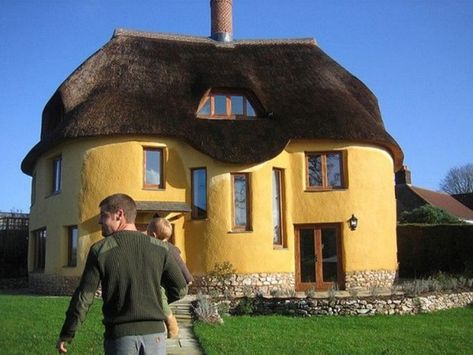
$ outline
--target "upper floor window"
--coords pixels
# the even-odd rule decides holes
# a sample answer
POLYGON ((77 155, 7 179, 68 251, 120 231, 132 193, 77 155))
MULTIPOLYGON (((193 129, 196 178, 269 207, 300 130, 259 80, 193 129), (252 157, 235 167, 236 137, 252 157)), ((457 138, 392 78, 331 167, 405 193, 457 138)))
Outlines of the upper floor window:
POLYGON ((77 265, 77 258, 78 236, 78 230, 77 226, 69 226, 68 229, 68 259, 67 266, 72 267, 78 266, 77 265))
POLYGON ((343 158, 341 152, 332 152, 328 153, 307 153, 306 156, 307 178, 307 185, 308 189, 331 189, 342 188, 344 187, 343 174, 343 158))
POLYGON ((191 169, 192 189, 192 218, 197 219, 202 219, 207 218, 207 173, 206 168, 197 168, 191 169))
POLYGON ((245 173, 236 173, 231 175, 232 177, 232 200, 233 204, 232 208, 233 214, 233 218, 232 229, 235 231, 247 231, 251 230, 250 209, 250 194, 249 175, 245 173))
POLYGON ((257 116, 256 112, 251 102, 245 94, 241 93, 223 90, 219 91, 210 91, 208 95, 206 95, 199 106, 197 113, 198 116, 204 118, 231 119, 255 119, 257 116))
POLYGON ((163 155, 164 151, 162 148, 144 148, 144 187, 149 188, 163 189, 164 187, 163 155))
POLYGON ((283 222, 283 170, 281 169, 274 168, 272 172, 272 209, 273 231, 273 246, 278 247, 284 247, 283 222))
POLYGON ((58 156, 53 159, 52 164, 52 193, 58 193, 61 191, 62 179, 62 156, 58 156))
POLYGON ((46 243, 47 233, 46 228, 43 228, 32 232, 33 236, 33 265, 35 271, 43 271, 45 267, 45 263, 46 243))

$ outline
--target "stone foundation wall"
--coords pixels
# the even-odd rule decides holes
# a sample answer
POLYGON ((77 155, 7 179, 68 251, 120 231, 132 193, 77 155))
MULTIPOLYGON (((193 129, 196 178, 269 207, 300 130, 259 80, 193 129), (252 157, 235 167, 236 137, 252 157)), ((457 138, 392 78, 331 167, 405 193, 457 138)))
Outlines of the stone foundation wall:
POLYGON ((374 271, 366 270, 368 271, 363 271, 347 272, 345 275, 345 286, 346 290, 355 289, 370 289, 375 287, 382 288, 388 288, 392 287, 396 278, 396 271, 380 270, 374 271))
MULTIPOLYGON (((372 297, 348 298, 326 298, 322 299, 308 298, 290 298, 288 299, 257 297, 253 299, 246 299, 245 303, 251 302, 251 314, 260 315, 268 315, 277 314, 310 317, 324 315, 358 315, 363 316, 379 314, 388 315, 399 315, 423 313, 446 309, 473 305, 473 292, 466 292, 410 297, 399 295, 372 297)), ((241 300, 234 299, 229 303, 230 313, 238 313, 238 306, 241 300)))
POLYGON ((230 297, 240 297, 244 295, 248 296, 258 294, 271 295, 269 294, 280 293, 288 294, 295 291, 295 282, 294 273, 255 273, 253 274, 235 274, 225 279, 219 279, 218 277, 202 276, 194 276, 195 280, 190 289, 190 293, 196 293, 200 292, 204 294, 224 294, 230 297))
MULTIPOLYGON (((295 277, 294 273, 254 273, 252 274, 236 274, 224 279, 216 277, 205 276, 195 276, 195 281, 190 288, 190 293, 198 293, 199 291, 205 294, 220 293, 224 293, 228 296, 235 297, 248 296, 257 294, 270 295, 289 295, 295 292, 295 277)), ((31 291, 39 294, 60 295, 71 295, 79 283, 80 277, 68 277, 51 274, 37 273, 29 273, 29 287, 31 291)), ((347 290, 354 289, 369 289, 374 287, 385 288, 389 288, 393 285, 396 274, 392 271, 380 270, 382 271, 363 271, 346 273, 345 278, 345 287, 347 290)))
MULTIPOLYGON (((295 292, 295 277, 294 273, 256 273, 254 274, 239 274, 233 275, 227 279, 220 279, 216 277, 205 276, 195 277, 195 281, 191 288, 190 292, 193 293, 201 292, 205 294, 220 293, 225 292, 227 296, 236 296, 260 294, 266 295, 283 294, 288 295, 295 292)), ((368 290, 374 288, 392 288, 396 277, 396 272, 384 270, 372 271, 366 271, 348 272, 345 276, 345 287, 347 290, 354 289, 363 289, 368 290)))
POLYGON ((30 273, 28 279, 28 284, 30 291, 37 294, 58 295, 72 295, 75 289, 78 285, 81 277, 68 277, 52 274, 34 273, 30 273))

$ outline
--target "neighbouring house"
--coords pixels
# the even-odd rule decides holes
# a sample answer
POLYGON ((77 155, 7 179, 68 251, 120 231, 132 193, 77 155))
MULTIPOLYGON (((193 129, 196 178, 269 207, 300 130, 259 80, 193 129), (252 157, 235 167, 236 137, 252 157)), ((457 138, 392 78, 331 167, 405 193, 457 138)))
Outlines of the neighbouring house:
POLYGON ((454 195, 450 195, 446 193, 434 191, 412 185, 411 171, 404 165, 395 175, 396 187, 396 195, 398 216, 405 211, 411 211, 424 205, 431 205, 439 208, 447 212, 451 215, 459 219, 469 223, 473 223, 473 211, 465 205, 460 202, 454 195))
POLYGON ((20 277, 27 276, 27 261, 28 241, 29 227, 28 229, 29 215, 25 213, 15 212, 0 212, 0 277, 5 278, 20 277))
POLYGON ((454 196, 453 197, 464 205, 473 210, 473 192, 471 192, 469 193, 454 194, 450 196, 454 196))
POLYGON ((40 141, 23 160, 21 170, 32 177, 33 196, 30 222, 29 277, 31 288, 50 293, 65 293, 78 283, 90 245, 101 238, 98 222, 98 203, 109 194, 122 192, 134 197, 138 206, 137 226, 143 229, 155 212, 171 220, 174 228, 173 242, 181 249, 183 257, 196 278, 194 288, 215 286, 206 276, 219 265, 229 262, 236 271, 229 286, 237 293, 247 287, 267 294, 273 290, 345 289, 392 285, 396 272, 396 205, 393 178, 403 161, 403 151, 385 129, 376 98, 366 86, 322 51, 313 39, 232 40, 232 1, 212 0, 211 38, 120 30, 115 31, 111 40, 78 67, 60 86, 44 108, 40 141))

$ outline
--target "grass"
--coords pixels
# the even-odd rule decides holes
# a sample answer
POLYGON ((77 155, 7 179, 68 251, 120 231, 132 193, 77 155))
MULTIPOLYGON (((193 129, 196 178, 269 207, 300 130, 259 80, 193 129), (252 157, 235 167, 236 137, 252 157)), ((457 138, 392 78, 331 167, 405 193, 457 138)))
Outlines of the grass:
POLYGON ((254 317, 248 316, 224 318, 225 322, 222 326, 215 326, 200 322, 195 324, 194 329, 207 355, 220 354, 414 354, 473 354, 473 307, 469 307, 412 316, 335 317, 326 316, 307 318, 295 318, 280 316, 264 316, 254 317))
MULTIPOLYGON (((203 323, 196 323, 194 328, 207 354, 372 354, 473 354, 473 308, 469 307, 413 316, 337 317, 294 318, 281 316, 241 317, 226 317, 223 326, 214 326, 203 323)), ((12 295, 0 295, 0 354, 55 354, 55 345, 70 297, 55 297, 12 295)), ((92 307, 87 319, 68 348, 68 354, 103 354, 102 341, 103 327, 101 323, 101 301, 97 300, 92 307)))
MULTIPOLYGON (((0 354, 10 355, 17 354, 57 354, 55 347, 65 316, 65 312, 69 303, 70 297, 55 297, 12 295, 0 295, 0 354)), ((85 322, 77 333, 73 342, 68 345, 68 354, 103 354, 103 345, 102 341, 103 333, 101 310, 101 301, 96 301, 92 306, 85 322)))

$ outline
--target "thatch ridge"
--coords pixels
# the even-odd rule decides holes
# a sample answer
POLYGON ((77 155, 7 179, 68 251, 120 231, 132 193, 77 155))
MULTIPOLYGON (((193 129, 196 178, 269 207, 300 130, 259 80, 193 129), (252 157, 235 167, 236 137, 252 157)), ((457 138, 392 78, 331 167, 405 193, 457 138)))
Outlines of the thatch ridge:
POLYGON ((193 40, 191 36, 181 40, 172 35, 151 34, 117 31, 112 39, 74 71, 59 88, 47 104, 43 112, 41 141, 28 153, 22 164, 22 170, 31 175, 35 163, 41 154, 64 139, 114 135, 150 135, 180 138, 200 151, 220 161, 230 163, 259 163, 279 154, 291 139, 331 139, 375 144, 385 148, 392 154, 397 168, 401 165, 403 156, 400 148, 392 137, 385 131, 376 98, 366 86, 323 52, 313 40, 275 41, 236 41, 231 47, 216 45, 214 40, 203 38, 193 40), (251 92, 257 97, 263 108, 259 120, 204 120, 196 117, 197 107, 206 90, 217 87, 239 88, 251 92))
POLYGON ((298 38, 276 39, 235 39, 229 42, 215 40, 209 37, 195 36, 190 35, 153 32, 148 32, 128 29, 116 28, 112 37, 124 36, 141 38, 187 42, 212 44, 218 47, 234 47, 237 45, 252 45, 271 44, 276 45, 299 44, 317 44, 314 38, 298 38))

